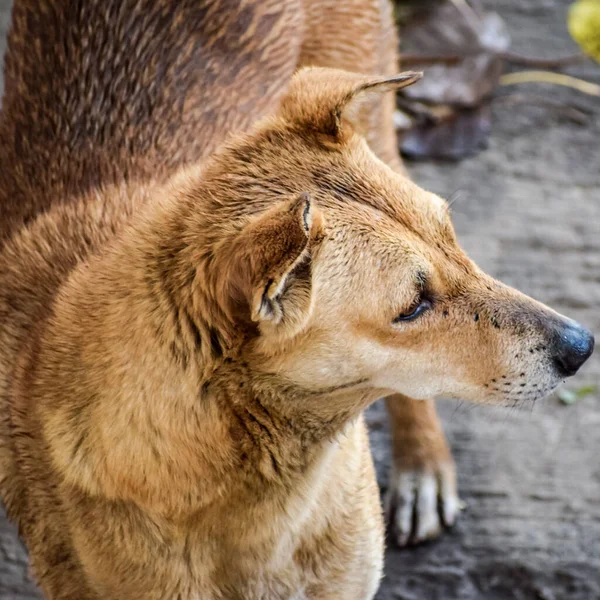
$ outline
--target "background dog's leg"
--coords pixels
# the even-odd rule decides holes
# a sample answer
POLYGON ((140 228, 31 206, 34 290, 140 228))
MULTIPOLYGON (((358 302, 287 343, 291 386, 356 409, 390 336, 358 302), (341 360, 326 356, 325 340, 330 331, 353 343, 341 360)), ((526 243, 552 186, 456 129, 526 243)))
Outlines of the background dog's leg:
POLYGON ((399 545, 423 541, 439 535, 443 525, 450 526, 455 520, 460 504, 457 494, 455 466, 439 420, 433 400, 417 400, 397 394, 387 398, 386 402, 391 422, 393 442, 393 461, 385 503, 385 510, 391 533, 399 545))
MULTIPOLYGON (((386 0, 346 0, 342 2, 335 0, 304 0, 305 18, 305 33, 301 49, 299 66, 315 66, 335 68, 367 74, 392 75, 398 73, 398 37, 393 18, 391 3, 386 0)), ((360 128, 376 155, 395 169, 403 171, 402 163, 398 153, 398 144, 393 125, 393 115, 395 108, 394 94, 388 93, 365 103, 359 116, 360 128)))

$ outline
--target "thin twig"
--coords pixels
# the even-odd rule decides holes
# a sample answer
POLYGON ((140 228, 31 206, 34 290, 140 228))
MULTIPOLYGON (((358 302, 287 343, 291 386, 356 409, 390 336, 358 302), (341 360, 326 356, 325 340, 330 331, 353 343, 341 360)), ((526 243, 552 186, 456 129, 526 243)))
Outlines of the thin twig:
POLYGON ((439 104, 427 105, 422 102, 398 95, 396 103, 399 110, 415 120, 420 125, 436 125, 451 120, 457 112, 455 107, 447 104, 439 104))
POLYGON ((536 94, 527 94, 515 93, 504 95, 494 96, 491 101, 511 104, 524 103, 531 103, 540 106, 555 109, 565 114, 569 118, 575 122, 582 125, 586 124, 590 116, 588 112, 583 110, 549 98, 536 94))
POLYGON ((582 53, 557 58, 545 59, 539 58, 527 57, 511 52, 502 52, 495 55, 511 63, 526 66, 548 69, 559 69, 582 61, 587 57, 582 53))
POLYGON ((476 39, 479 39, 478 31, 481 24, 481 18, 474 9, 470 6, 466 0, 451 0, 452 3, 461 14, 475 35, 476 39))
MULTIPOLYGON (((518 54, 510 52, 505 52, 493 53, 489 52, 490 57, 495 57, 514 64, 545 69, 560 69, 582 61, 586 58, 584 54, 579 54, 556 58, 546 59, 522 56, 518 54)), ((435 55, 401 54, 400 59, 401 64, 406 65, 413 65, 444 64, 453 65, 458 64, 466 58, 472 57, 487 51, 482 48, 480 52, 471 52, 466 54, 440 55, 435 55)))
POLYGON ((500 79, 500 85, 505 86, 515 85, 525 83, 546 83, 568 87, 589 95, 596 96, 600 96, 600 85, 567 75, 545 71, 523 71, 503 75, 500 79))
POLYGON ((439 117, 436 113, 434 107, 430 107, 422 102, 399 95, 396 100, 396 103, 399 110, 414 120, 418 125, 435 124, 439 123, 439 117))
POLYGON ((424 65, 433 64, 457 64, 469 56, 467 55, 446 55, 448 56, 435 55, 400 54, 400 64, 404 66, 414 64, 424 65))

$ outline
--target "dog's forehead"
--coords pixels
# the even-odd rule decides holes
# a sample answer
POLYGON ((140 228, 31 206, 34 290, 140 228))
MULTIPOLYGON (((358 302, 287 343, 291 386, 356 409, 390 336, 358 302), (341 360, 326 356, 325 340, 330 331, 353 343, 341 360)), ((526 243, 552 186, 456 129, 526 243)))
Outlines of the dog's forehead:
POLYGON ((408 227, 391 218, 386 214, 371 207, 358 204, 350 204, 337 211, 327 211, 326 221, 327 254, 332 263, 342 265, 345 271, 355 275, 365 269, 385 269, 389 275, 392 271, 416 268, 428 261, 427 244, 408 227))
POLYGON ((328 278, 336 273, 343 279, 350 277, 358 286, 365 285, 370 288, 381 283, 413 280, 417 272, 431 273, 441 264, 452 270, 452 263, 463 260, 454 235, 446 202, 438 196, 426 192, 413 185, 414 191, 405 190, 400 206, 389 205, 388 209, 382 210, 370 203, 347 201, 338 201, 328 205, 324 210, 326 238, 323 256, 325 260, 323 266, 328 278))
POLYGON ((419 239, 425 243, 437 245, 455 241, 447 203, 437 195, 425 191, 408 182, 400 191, 394 189, 395 193, 383 194, 375 201, 367 197, 353 199, 354 201, 337 201, 328 206, 332 216, 330 229, 344 231, 346 239, 353 236, 363 241, 379 246, 391 243, 395 245, 414 245, 414 240, 419 239))

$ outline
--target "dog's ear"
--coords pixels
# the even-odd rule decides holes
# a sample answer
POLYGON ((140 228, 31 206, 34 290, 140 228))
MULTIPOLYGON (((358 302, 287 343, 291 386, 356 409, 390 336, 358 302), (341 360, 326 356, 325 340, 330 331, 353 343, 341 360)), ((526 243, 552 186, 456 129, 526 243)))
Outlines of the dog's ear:
POLYGON ((280 115, 286 121, 302 130, 308 130, 327 136, 333 141, 342 141, 348 125, 363 135, 367 132, 360 131, 361 111, 370 110, 369 103, 373 96, 409 86, 422 78, 422 72, 406 72, 390 77, 382 77, 370 76, 333 69, 311 67, 302 69, 293 78, 287 93, 281 104, 280 115))
POLYGON ((308 320, 312 306, 312 252, 322 230, 322 216, 307 192, 292 200, 281 202, 245 226, 239 234, 229 250, 229 266, 227 275, 228 285, 227 293, 237 315, 242 314, 257 324, 262 333, 276 332, 280 336, 288 337, 298 333, 308 320))

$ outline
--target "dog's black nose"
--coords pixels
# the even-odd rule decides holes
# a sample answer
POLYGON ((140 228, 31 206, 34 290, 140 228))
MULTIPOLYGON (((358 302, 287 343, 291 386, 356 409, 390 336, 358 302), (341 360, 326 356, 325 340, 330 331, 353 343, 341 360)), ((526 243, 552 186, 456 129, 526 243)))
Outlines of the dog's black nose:
POLYGON ((561 376, 566 377, 574 375, 590 356, 593 351, 595 342, 593 334, 587 329, 574 321, 569 321, 556 330, 550 350, 557 370, 561 376))

